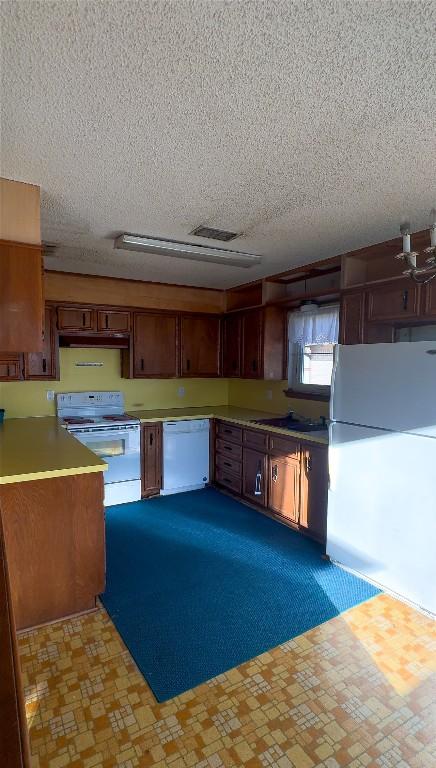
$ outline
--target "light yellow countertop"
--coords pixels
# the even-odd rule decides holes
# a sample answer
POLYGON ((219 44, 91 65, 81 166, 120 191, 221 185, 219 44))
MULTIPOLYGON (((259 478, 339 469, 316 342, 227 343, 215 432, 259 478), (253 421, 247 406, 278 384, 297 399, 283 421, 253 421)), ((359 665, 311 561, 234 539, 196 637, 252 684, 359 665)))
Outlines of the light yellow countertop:
POLYGON ((258 429, 322 445, 328 445, 328 437, 314 435, 310 433, 293 431, 269 425, 254 424, 255 420, 270 418, 280 418, 280 414, 241 408, 234 406, 204 406, 197 408, 154 409, 137 411, 129 410, 129 414, 143 422, 158 422, 170 420, 185 420, 203 418, 220 418, 244 426, 256 427, 258 429))
POLYGON ((100 472, 107 469, 107 464, 60 426, 56 417, 7 418, 0 426, 0 484, 4 484, 94 472, 100 472))

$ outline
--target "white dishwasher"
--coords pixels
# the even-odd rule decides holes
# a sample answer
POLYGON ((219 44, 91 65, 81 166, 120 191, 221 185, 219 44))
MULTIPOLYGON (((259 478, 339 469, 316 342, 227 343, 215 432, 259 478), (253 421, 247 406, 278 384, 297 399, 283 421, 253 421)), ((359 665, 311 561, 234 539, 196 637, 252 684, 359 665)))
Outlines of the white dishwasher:
POLYGON ((161 495, 165 495, 203 488, 209 480, 209 419, 196 419, 192 420, 169 421, 163 423, 163 483, 161 495))

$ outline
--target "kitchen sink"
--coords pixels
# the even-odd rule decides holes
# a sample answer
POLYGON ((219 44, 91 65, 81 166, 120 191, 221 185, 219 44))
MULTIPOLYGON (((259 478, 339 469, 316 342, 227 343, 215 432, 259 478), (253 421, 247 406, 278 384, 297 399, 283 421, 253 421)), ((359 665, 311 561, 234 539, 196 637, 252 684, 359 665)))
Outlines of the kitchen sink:
POLYGON ((321 436, 327 436, 328 430, 327 426, 319 422, 307 422, 291 419, 293 418, 281 417, 273 417, 269 418, 256 420, 256 424, 267 425, 287 429, 291 431, 317 433, 321 436))

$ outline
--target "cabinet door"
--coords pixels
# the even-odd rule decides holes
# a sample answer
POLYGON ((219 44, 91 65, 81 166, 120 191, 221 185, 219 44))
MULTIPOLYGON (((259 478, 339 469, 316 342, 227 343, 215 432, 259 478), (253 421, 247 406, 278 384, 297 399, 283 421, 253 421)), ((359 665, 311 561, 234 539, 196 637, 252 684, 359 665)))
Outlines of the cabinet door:
POLYGON ((407 282, 403 281, 370 289, 368 292, 368 320, 381 321, 399 321, 419 315, 419 307, 420 287, 408 279, 407 282))
POLYGON ((177 316, 173 314, 155 313, 136 313, 134 319, 133 360, 133 371, 134 377, 155 378, 169 378, 176 377, 178 373, 178 342, 177 333, 178 325, 177 316))
POLYGON ((92 331, 96 330, 95 311, 92 309, 84 307, 64 307, 60 306, 57 311, 58 321, 58 327, 59 331, 92 331))
POLYGON ((142 489, 142 496, 144 497, 158 494, 161 487, 162 463, 162 451, 161 428, 161 424, 144 424, 141 428, 142 489))
POLYGON ((113 310, 98 310, 97 315, 97 331, 106 331, 116 333, 128 333, 130 329, 130 316, 128 312, 113 310))
POLYGON ((33 352, 42 350, 43 316, 44 311, 42 277, 42 264, 41 247, 29 245, 12 244, 3 241, 0 245, 0 350, 9 353, 33 352))
POLYGON ((294 523, 298 523, 299 503, 299 483, 300 465, 299 461, 279 456, 270 456, 269 463, 269 500, 268 505, 270 509, 284 518, 294 523))
POLYGON ((182 376, 193 377, 199 376, 214 377, 219 375, 220 341, 220 318, 212 315, 193 315, 191 316, 183 316, 181 320, 181 370, 182 376))
POLYGON ((261 310, 255 310, 244 313, 242 323, 242 374, 243 378, 263 378, 262 363, 262 346, 263 324, 263 316, 261 310))
POLYGON ((300 514, 299 522, 301 527, 318 540, 325 541, 326 535, 328 482, 328 451, 326 447, 306 445, 302 447, 301 470, 301 491, 300 514))
POLYGON ((436 282, 432 282, 425 286, 424 312, 426 317, 436 317, 436 282))
POLYGON ((59 379, 58 352, 58 347, 56 330, 55 325, 55 312, 53 308, 46 307, 45 312, 44 341, 43 351, 39 353, 29 353, 24 356, 24 378, 29 380, 33 379, 37 380, 42 379, 59 379))
POLYGON ((0 353, 0 380, 7 381, 16 381, 22 379, 22 360, 20 355, 14 355, 6 353, 0 353))
POLYGON ((234 377, 240 377, 241 373, 241 316, 237 314, 225 316, 223 323, 223 374, 225 378, 234 377))
POLYGON ((243 451, 243 493, 244 497, 257 504, 262 506, 266 506, 267 496, 267 456, 263 452, 245 448, 243 451))
POLYGON ((364 340, 364 310, 365 296, 364 292, 346 294, 342 296, 340 311, 340 339, 342 344, 361 344, 364 340))

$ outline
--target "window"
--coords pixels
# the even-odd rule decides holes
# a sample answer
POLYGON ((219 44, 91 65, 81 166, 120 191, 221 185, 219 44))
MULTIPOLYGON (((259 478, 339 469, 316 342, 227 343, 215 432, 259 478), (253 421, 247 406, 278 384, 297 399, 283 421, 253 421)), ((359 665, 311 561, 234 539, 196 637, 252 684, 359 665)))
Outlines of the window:
POLYGON ((299 310, 289 314, 288 325, 289 360, 288 381, 289 389, 316 394, 329 394, 334 358, 334 348, 338 339, 339 317, 339 309, 338 305, 320 307, 311 304, 305 305, 299 310))

